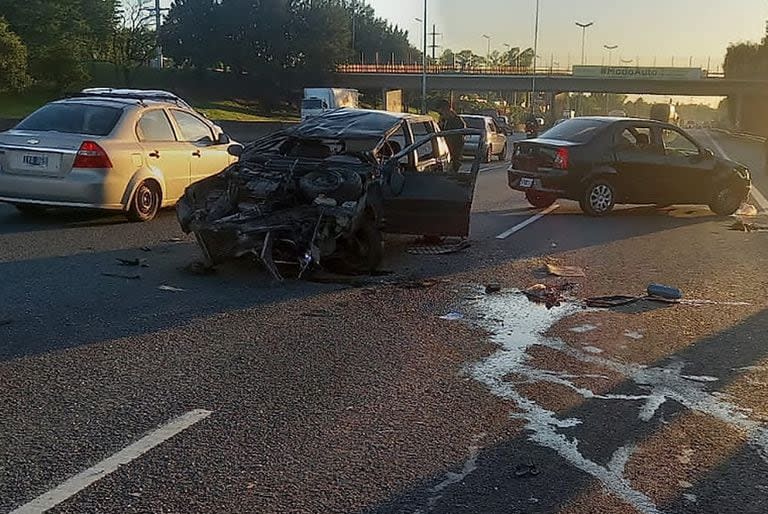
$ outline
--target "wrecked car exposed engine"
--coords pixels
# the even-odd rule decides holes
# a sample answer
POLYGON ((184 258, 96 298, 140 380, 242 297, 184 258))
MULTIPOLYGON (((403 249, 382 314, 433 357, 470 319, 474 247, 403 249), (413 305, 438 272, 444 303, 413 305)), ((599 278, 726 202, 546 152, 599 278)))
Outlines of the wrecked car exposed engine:
POLYGON ((184 232, 194 232, 208 265, 215 265, 227 259, 251 255, 256 257, 276 279, 282 276, 276 264, 287 263, 299 265, 299 277, 313 266, 331 267, 353 272, 370 272, 380 264, 382 257, 382 231, 438 235, 467 235, 456 232, 456 217, 465 215, 466 221, 458 223, 458 232, 468 232, 468 218, 479 159, 469 174, 449 173, 450 156, 434 122, 428 117, 359 110, 340 109, 251 143, 242 150, 239 161, 218 174, 190 186, 177 206, 178 219, 184 232), (441 214, 434 204, 436 200, 444 211, 431 227, 429 219, 441 214), (414 232, 408 232, 407 219, 413 222, 414 232), (420 174, 418 179, 408 180, 413 173, 420 174))

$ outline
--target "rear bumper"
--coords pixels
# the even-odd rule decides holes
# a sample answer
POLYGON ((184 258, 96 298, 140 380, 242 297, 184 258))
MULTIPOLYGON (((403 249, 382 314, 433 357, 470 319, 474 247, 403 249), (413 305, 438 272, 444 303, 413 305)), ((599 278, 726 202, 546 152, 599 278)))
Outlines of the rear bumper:
POLYGON ((509 168, 508 171, 508 184, 511 189, 524 192, 529 191, 535 191, 545 193, 555 194, 561 197, 566 197, 570 196, 568 190, 568 176, 567 171, 551 169, 544 173, 538 172, 531 172, 509 168), (530 185, 523 185, 524 179, 530 179, 530 185))
POLYGON ((109 174, 102 170, 91 170, 84 169, 71 171, 65 178, 43 177, 19 174, 0 173, 0 201, 17 204, 28 204, 46 206, 86 208, 92 208, 110 210, 125 210, 123 198, 127 184, 117 183, 109 180, 109 174))

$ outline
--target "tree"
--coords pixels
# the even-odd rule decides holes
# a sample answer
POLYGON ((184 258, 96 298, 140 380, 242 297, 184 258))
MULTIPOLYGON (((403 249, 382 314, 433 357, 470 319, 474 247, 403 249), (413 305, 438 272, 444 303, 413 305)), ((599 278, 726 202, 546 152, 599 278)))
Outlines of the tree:
POLYGON ((0 91, 5 90, 13 90, 15 91, 23 89, 30 81, 27 71, 27 50, 20 38, 14 33, 10 29, 7 22, 2 18, 0 18, 0 91))
POLYGON ((130 85, 132 71, 139 66, 147 63, 153 55, 156 44, 156 34, 144 24, 145 16, 142 10, 144 2, 140 2, 127 6, 120 19, 120 23, 111 36, 111 43, 107 45, 103 59, 111 63, 122 73, 125 84, 130 85))

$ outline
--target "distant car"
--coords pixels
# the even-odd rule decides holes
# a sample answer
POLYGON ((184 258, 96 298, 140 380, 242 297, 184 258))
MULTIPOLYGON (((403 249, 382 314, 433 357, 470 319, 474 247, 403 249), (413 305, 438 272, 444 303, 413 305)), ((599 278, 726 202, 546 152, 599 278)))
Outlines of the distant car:
MULTIPOLYGON (((494 119, 488 116, 470 115, 460 115, 467 127, 473 129, 484 130, 486 134, 487 147, 484 159, 486 163, 490 163, 494 155, 502 161, 506 160, 508 145, 507 138, 505 134, 498 125, 494 119)), ((464 156, 474 156, 480 143, 480 136, 467 136, 464 148, 464 156)))
POLYGON ((481 110, 477 115, 483 116, 487 116, 493 119, 496 123, 499 129, 506 135, 510 135, 514 132, 512 127, 510 126, 508 117, 499 114, 497 110, 481 110))
POLYGON ((750 192, 751 179, 749 170, 741 164, 715 156, 712 151, 704 148, 683 130, 673 125, 649 120, 602 117, 583 117, 564 122, 541 135, 538 139, 521 141, 515 144, 511 166, 508 171, 508 183, 511 188, 525 193, 529 203, 538 208, 548 207, 560 198, 578 201, 583 211, 592 216, 602 216, 611 212, 617 203, 669 205, 674 204, 706 204, 718 215, 730 215, 737 211, 750 192))
POLYGON ((228 153, 228 147, 237 144, 217 126, 195 111, 185 102, 171 93, 162 91, 87 89, 79 95, 47 104, 30 115, 14 128, 0 134, 0 201, 14 204, 21 213, 36 213, 48 207, 68 207, 123 211, 133 221, 153 220, 160 208, 174 205, 189 185, 223 170, 236 159, 228 153))

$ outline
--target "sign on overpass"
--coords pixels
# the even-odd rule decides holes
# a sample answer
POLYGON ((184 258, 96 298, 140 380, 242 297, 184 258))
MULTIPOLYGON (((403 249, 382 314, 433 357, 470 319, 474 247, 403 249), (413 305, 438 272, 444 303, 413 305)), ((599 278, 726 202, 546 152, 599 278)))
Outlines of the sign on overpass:
POLYGON ((700 68, 662 67, 642 67, 620 66, 599 66, 585 65, 583 66, 573 66, 573 77, 580 78, 638 80, 699 80, 707 78, 706 72, 700 68))

